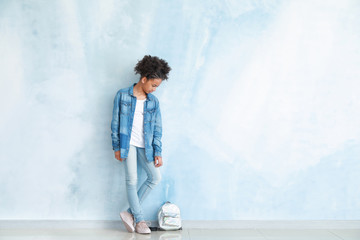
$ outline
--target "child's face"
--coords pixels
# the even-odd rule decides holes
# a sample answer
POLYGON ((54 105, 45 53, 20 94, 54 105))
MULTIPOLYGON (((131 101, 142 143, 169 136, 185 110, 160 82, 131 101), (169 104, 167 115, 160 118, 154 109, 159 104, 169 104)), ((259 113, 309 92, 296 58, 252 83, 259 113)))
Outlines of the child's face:
POLYGON ((149 93, 151 93, 157 90, 155 89, 161 84, 162 80, 163 79, 157 78, 154 79, 148 79, 144 80, 147 81, 143 84, 143 88, 144 92, 148 94, 149 93))

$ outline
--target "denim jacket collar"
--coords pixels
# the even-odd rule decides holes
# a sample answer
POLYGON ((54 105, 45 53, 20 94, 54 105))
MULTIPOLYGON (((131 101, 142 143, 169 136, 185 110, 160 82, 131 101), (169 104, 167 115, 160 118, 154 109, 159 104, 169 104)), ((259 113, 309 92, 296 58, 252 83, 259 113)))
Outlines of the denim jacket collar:
MULTIPOLYGON (((130 95, 134 97, 135 97, 133 94, 133 90, 134 86, 138 83, 134 83, 129 89, 129 95, 130 95)), ((146 94, 147 99, 145 100, 148 101, 152 99, 152 94, 148 93, 150 94, 146 94)))

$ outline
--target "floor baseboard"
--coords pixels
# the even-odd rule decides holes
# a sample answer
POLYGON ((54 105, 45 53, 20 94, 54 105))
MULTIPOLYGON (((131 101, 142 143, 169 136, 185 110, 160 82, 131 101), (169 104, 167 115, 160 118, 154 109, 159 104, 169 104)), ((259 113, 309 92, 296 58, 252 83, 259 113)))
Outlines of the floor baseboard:
POLYGON ((200 228, 223 229, 360 229, 360 221, 356 220, 235 220, 233 221, 184 221, 182 225, 186 228, 200 228))
MULTIPOLYGON (((183 220, 182 222, 183 228, 200 229, 360 229, 360 220, 288 220, 290 221, 282 220, 241 220, 219 221, 203 221, 183 220)), ((106 229, 116 229, 123 225, 120 220, 44 220, 0 220, 0 229, 23 228, 43 228, 60 229, 64 228, 69 229, 87 229, 91 228, 106 229)), ((158 226, 156 221, 151 222, 151 226, 158 226)))

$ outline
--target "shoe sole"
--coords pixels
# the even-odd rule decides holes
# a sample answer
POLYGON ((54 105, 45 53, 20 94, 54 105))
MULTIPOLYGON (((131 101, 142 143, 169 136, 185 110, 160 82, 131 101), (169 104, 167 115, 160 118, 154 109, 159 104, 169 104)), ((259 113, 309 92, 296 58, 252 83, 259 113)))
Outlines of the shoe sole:
POLYGON ((132 226, 126 223, 126 222, 123 217, 121 213, 120 212, 120 216, 125 227, 128 231, 128 232, 133 233, 135 230, 136 229, 132 226))

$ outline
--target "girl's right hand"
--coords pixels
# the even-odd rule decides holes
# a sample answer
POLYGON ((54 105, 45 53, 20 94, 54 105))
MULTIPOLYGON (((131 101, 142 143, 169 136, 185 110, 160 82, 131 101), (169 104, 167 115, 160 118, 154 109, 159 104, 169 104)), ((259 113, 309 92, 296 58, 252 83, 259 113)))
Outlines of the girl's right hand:
POLYGON ((116 151, 115 154, 115 158, 120 161, 123 162, 121 161, 125 160, 125 158, 121 158, 120 153, 120 151, 116 151))

